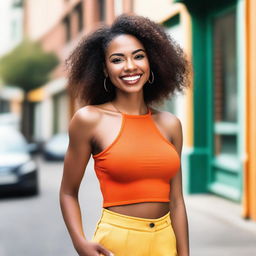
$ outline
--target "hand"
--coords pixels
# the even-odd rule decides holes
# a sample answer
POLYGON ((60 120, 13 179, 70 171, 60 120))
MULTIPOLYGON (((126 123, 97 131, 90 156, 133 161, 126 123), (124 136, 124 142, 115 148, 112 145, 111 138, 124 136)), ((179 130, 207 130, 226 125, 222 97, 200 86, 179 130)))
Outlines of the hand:
POLYGON ((101 245, 98 243, 90 241, 84 241, 84 242, 81 246, 81 243, 76 249, 79 255, 80 256, 114 256, 114 254, 109 251, 101 245))

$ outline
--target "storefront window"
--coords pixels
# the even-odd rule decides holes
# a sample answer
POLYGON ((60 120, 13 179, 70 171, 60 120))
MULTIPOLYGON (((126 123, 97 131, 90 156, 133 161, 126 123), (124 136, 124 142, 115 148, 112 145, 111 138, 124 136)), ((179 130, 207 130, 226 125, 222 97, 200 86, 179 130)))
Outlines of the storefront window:
POLYGON ((236 17, 234 11, 224 15, 215 18, 214 23, 214 76, 215 100, 214 98, 215 106, 215 121, 233 122, 237 122, 237 72, 236 35, 236 17))
POLYGON ((236 29, 236 16, 235 11, 226 13, 225 15, 215 16, 213 24, 213 56, 214 90, 214 107, 215 129, 215 137, 214 141, 215 149, 215 156, 224 155, 237 155, 237 131, 236 127, 237 123, 237 116, 238 106, 237 102, 238 98, 237 91, 237 55, 236 50, 237 46, 236 29))

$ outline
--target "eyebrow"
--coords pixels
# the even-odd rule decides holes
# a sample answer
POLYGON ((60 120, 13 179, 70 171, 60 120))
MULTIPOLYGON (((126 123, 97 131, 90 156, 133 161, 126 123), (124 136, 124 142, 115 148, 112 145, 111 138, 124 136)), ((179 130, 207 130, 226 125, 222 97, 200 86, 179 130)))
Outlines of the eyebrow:
MULTIPOLYGON (((118 56, 124 56, 124 54, 120 53, 114 53, 109 56, 110 59, 113 55, 118 56)), ((146 51, 142 49, 138 49, 132 52, 132 54, 134 54, 140 51, 141 51, 145 52, 146 51)))

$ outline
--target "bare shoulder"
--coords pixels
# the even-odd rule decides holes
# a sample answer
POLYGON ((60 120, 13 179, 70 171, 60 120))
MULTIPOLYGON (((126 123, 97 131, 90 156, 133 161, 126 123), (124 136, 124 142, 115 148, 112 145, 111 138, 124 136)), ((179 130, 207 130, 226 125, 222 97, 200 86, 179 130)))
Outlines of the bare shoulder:
POLYGON ((100 118, 102 114, 100 110, 97 108, 91 105, 89 105, 84 107, 83 107, 77 110, 74 115, 72 119, 76 122, 80 122, 80 124, 82 123, 85 125, 92 125, 97 122, 100 118))
POLYGON ((93 106, 89 105, 88 105, 77 110, 73 116, 70 123, 69 130, 71 132, 77 132, 81 134, 79 135, 86 134, 90 134, 93 128, 97 125, 101 118, 102 113, 101 112, 101 111, 93 106))
POLYGON ((161 111, 154 109, 152 109, 152 114, 153 114, 156 121, 162 126, 169 130, 180 130, 181 128, 181 122, 179 118, 175 115, 167 111, 161 111))

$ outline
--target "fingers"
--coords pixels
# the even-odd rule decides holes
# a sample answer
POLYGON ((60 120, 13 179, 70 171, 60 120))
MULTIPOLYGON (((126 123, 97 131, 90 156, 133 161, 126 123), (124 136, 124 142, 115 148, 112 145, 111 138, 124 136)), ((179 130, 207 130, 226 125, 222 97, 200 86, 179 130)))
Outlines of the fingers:
POLYGON ((114 256, 114 254, 108 250, 103 247, 102 245, 98 244, 98 249, 99 253, 103 254, 105 256, 114 256))

